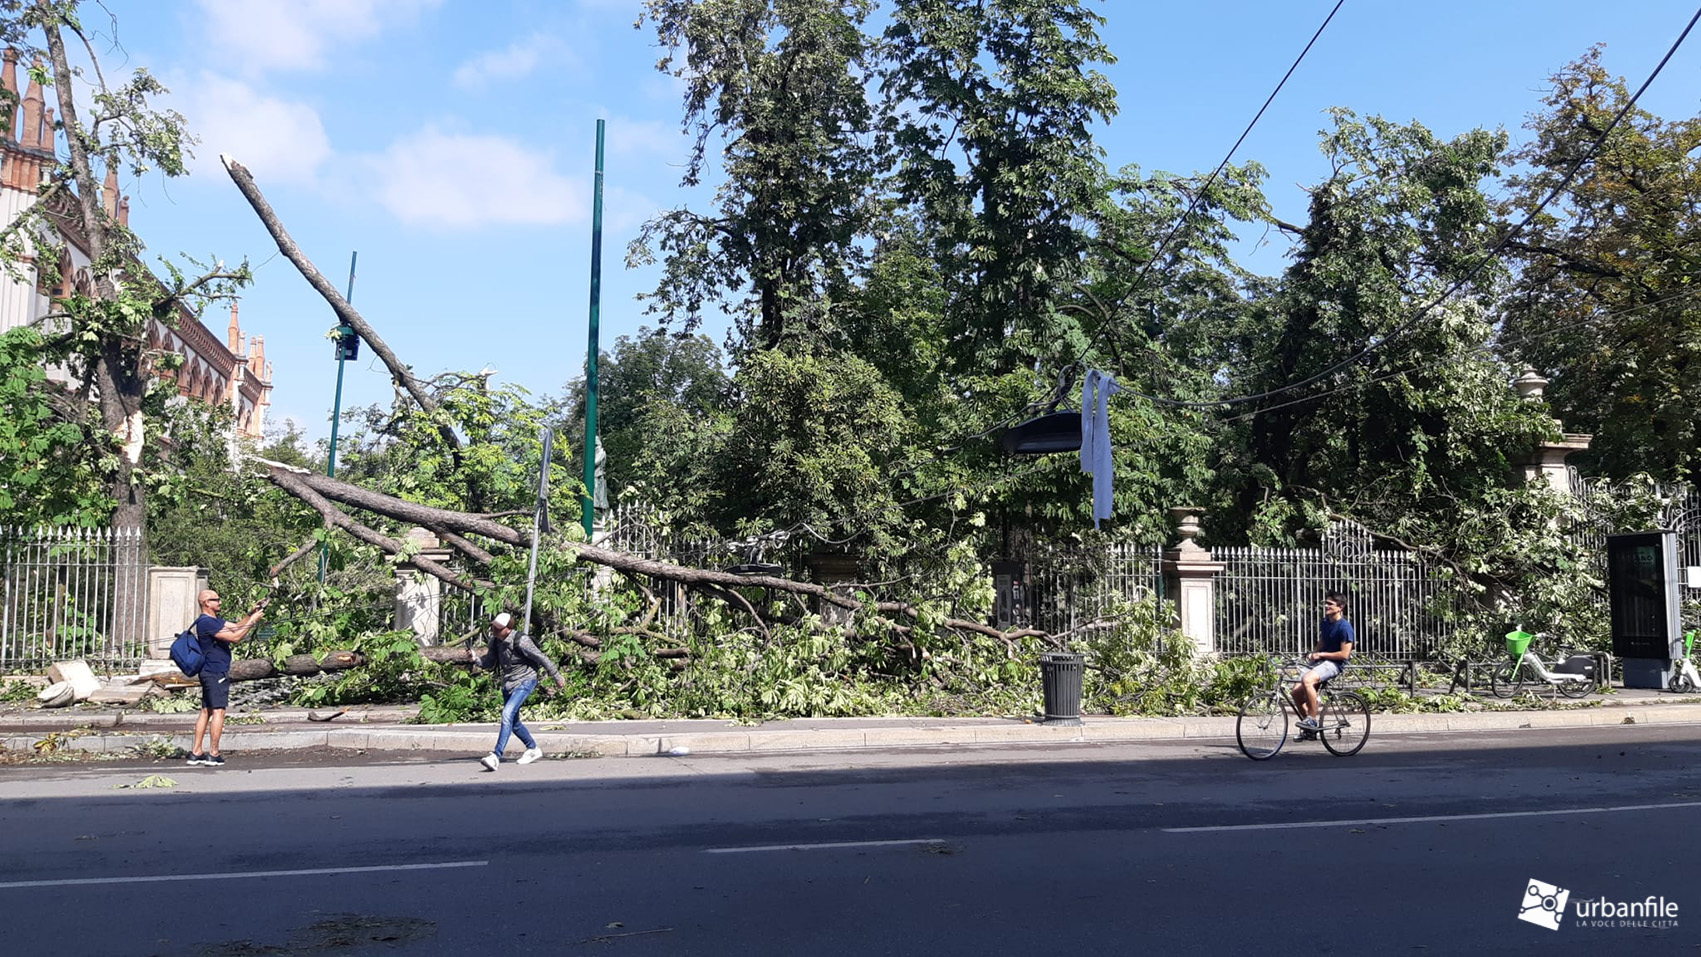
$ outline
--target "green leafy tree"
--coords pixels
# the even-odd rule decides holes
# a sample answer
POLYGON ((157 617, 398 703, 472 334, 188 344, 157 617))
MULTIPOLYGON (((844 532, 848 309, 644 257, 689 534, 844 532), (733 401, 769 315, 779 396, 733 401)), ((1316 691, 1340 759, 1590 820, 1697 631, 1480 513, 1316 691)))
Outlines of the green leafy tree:
MULTIPOLYGON (((1618 478, 1645 471, 1661 477, 1701 481, 1701 305, 1697 301, 1697 268, 1701 261, 1701 116, 1668 122, 1638 108, 1630 111, 1553 205, 1513 242, 1520 272, 1505 301, 1500 348, 1516 364, 1530 363, 1552 376, 1546 397, 1569 428, 1595 435, 1590 451, 1577 457, 1579 464, 1618 478)), ((1546 110, 1529 122, 1536 139, 1508 157, 1510 196, 1504 213, 1522 220, 1593 147, 1629 98, 1623 80, 1604 71, 1597 48, 1555 75, 1546 110)))
POLYGON ((1275 292, 1258 303, 1242 342, 1233 387, 1244 394, 1280 390, 1297 381, 1322 377, 1307 388, 1278 392, 1252 406, 1222 467, 1238 506, 1227 518, 1275 531, 1300 520, 1305 506, 1353 516, 1373 527, 1390 531, 1428 522, 1421 539, 1441 532, 1439 516, 1513 480, 1515 458, 1552 427, 1539 412, 1516 400, 1509 386, 1510 372, 1486 351, 1497 272, 1483 266, 1491 233, 1490 207, 1481 187, 1505 146, 1505 135, 1476 130, 1444 142, 1418 124, 1402 125, 1337 109, 1335 129, 1323 141, 1334 172, 1312 191, 1311 212, 1291 266, 1275 292), (1456 292, 1432 308, 1426 308, 1461 283, 1456 292), (1369 350, 1358 362, 1342 363, 1369 350))
POLYGON ((665 54, 657 66, 685 83, 684 129, 695 138, 682 185, 695 186, 704 181, 706 149, 717 133, 725 142, 720 152, 723 176, 710 214, 679 207, 649 221, 631 245, 628 260, 637 265, 663 258, 663 278, 652 296, 652 312, 693 332, 705 307, 726 309, 736 321, 742 343, 749 348, 772 348, 788 335, 814 335, 831 323, 829 303, 861 256, 858 243, 875 212, 872 182, 882 162, 875 112, 866 95, 871 44, 861 29, 873 6, 872 0, 646 0, 640 23, 652 21, 665 54))
MULTIPOLYGON (((144 464, 150 484, 147 535, 151 558, 156 564, 206 567, 213 587, 237 595, 252 595, 271 578, 270 569, 312 537, 321 524, 319 515, 251 470, 240 469, 231 457, 231 413, 228 406, 166 401, 176 391, 167 384, 150 398, 149 416, 156 422, 160 440, 150 445, 144 464)), ((298 445, 299 434, 292 431, 260 451, 263 456, 303 466, 316 465, 298 445)))
POLYGON ((892 189, 918 211, 948 295, 945 361, 958 371, 989 368, 1002 373, 1029 364, 1031 355, 1048 353, 1056 337, 1055 298, 1074 278, 1089 236, 1076 220, 1089 214, 1101 196, 1102 151, 1093 144, 1091 126, 1116 114, 1116 91, 1095 66, 1115 61, 1095 32, 1104 20, 1078 0, 896 0, 886 32, 882 81, 889 108, 904 117, 895 136, 898 165, 892 189))
POLYGON ((146 516, 146 477, 141 471, 148 421, 144 406, 163 359, 147 350, 149 321, 175 325, 193 305, 227 293, 248 278, 246 266, 229 271, 217 265, 192 278, 167 263, 169 284, 156 279, 139 261, 141 246, 135 235, 104 207, 95 163, 139 175, 155 170, 169 177, 182 175, 190 139, 181 114, 151 107, 151 99, 167 91, 154 76, 139 68, 122 85, 110 86, 80 21, 80 4, 66 0, 13 1, 0 5, 0 33, 28 58, 42 57, 31 70, 33 81, 53 87, 58 109, 57 127, 67 155, 44 184, 37 199, 1 232, 0 258, 14 267, 32 254, 45 274, 75 272, 64 248, 61 227, 69 224, 88 259, 84 281, 69 281, 42 324, 44 356, 66 367, 81 384, 67 422, 90 415, 99 425, 100 439, 84 446, 113 503, 110 519, 114 525, 142 527, 146 516), (69 44, 82 48, 91 68, 72 66, 69 44))
MULTIPOLYGON (((613 349, 599 358, 598 395, 598 434, 607 457, 606 476, 612 498, 647 476, 640 464, 651 447, 677 442, 677 429, 695 430, 724 405, 729 379, 722 365, 720 351, 706 335, 674 335, 659 329, 641 328, 637 335, 618 337, 613 349)), ((560 433, 580 455, 584 447, 585 389, 583 377, 569 382, 559 410, 552 410, 550 418, 565 417, 560 433)), ((668 481, 663 475, 651 475, 655 480, 668 481)))
POLYGON ((89 421, 75 414, 74 399, 46 378, 42 337, 36 330, 23 326, 0 336, 0 526, 25 526, 43 524, 97 525, 105 521, 113 504, 84 451, 94 443, 89 421))

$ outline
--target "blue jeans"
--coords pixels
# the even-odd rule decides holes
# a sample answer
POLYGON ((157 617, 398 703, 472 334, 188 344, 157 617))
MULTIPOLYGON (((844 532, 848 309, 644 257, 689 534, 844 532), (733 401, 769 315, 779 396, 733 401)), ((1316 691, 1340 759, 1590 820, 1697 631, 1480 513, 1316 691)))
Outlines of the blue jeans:
POLYGON ((512 690, 504 692, 504 702, 498 739, 493 753, 501 756, 505 750, 511 733, 517 736, 528 749, 536 748, 534 739, 519 718, 520 709, 537 685, 536 678, 524 682, 512 690))

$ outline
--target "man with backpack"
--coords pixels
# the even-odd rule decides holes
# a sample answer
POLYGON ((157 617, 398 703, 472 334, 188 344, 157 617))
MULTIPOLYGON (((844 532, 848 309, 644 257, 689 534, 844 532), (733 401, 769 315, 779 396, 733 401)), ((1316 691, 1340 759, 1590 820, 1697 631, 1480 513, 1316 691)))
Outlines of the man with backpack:
POLYGON ((198 675, 202 692, 202 709, 196 723, 192 751, 187 764, 220 767, 225 763, 219 752, 229 693, 229 674, 232 658, 230 646, 246 637, 262 616, 266 602, 259 602, 241 622, 231 623, 219 616, 222 600, 214 590, 201 591, 198 599, 201 612, 193 627, 200 644, 204 660, 198 675), (204 754, 201 749, 203 738, 210 731, 210 748, 204 754))

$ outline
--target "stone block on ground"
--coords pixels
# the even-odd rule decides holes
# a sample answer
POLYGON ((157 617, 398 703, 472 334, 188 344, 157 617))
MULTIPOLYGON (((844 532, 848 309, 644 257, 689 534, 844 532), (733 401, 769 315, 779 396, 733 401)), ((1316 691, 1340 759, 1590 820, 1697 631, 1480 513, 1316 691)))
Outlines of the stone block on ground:
POLYGON ((72 685, 76 701, 84 701, 101 688, 101 683, 84 660, 57 662, 49 669, 48 676, 52 682, 66 682, 72 685))
POLYGON ((199 684, 198 680, 184 675, 174 662, 167 660, 160 661, 148 660, 142 662, 140 670, 140 680, 150 681, 161 687, 170 688, 195 687, 199 684))
POLYGON ((155 686, 151 684, 110 683, 103 686, 87 699, 92 703, 130 705, 138 702, 153 691, 155 686))

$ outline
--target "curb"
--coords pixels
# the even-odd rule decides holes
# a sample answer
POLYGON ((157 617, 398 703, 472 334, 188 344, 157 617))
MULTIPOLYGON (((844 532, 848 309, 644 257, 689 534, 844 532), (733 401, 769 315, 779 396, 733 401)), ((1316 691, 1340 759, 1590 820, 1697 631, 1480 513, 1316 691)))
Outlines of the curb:
MULTIPOLYGON (((702 754, 844 751, 933 747, 990 747, 1016 744, 1105 743, 1234 738, 1236 718, 1223 716, 1186 718, 1100 718, 1072 728, 1008 722, 967 725, 787 728, 784 721, 756 727, 652 733, 537 731, 534 736, 545 753, 622 757, 667 755, 676 748, 702 754)), ((282 751, 327 748, 356 751, 481 753, 489 747, 495 730, 490 726, 371 726, 317 729, 256 729, 227 727, 222 741, 227 751, 282 751)), ((1575 709, 1563 711, 1372 715, 1372 733, 1413 733, 1506 731, 1576 727, 1701 724, 1701 703, 1575 709)), ((192 731, 160 730, 149 733, 92 733, 63 739, 58 747, 84 752, 123 753, 150 743, 170 744, 186 751, 192 742, 192 731)), ((48 734, 22 733, 0 738, 0 746, 12 751, 29 751, 48 734)))

